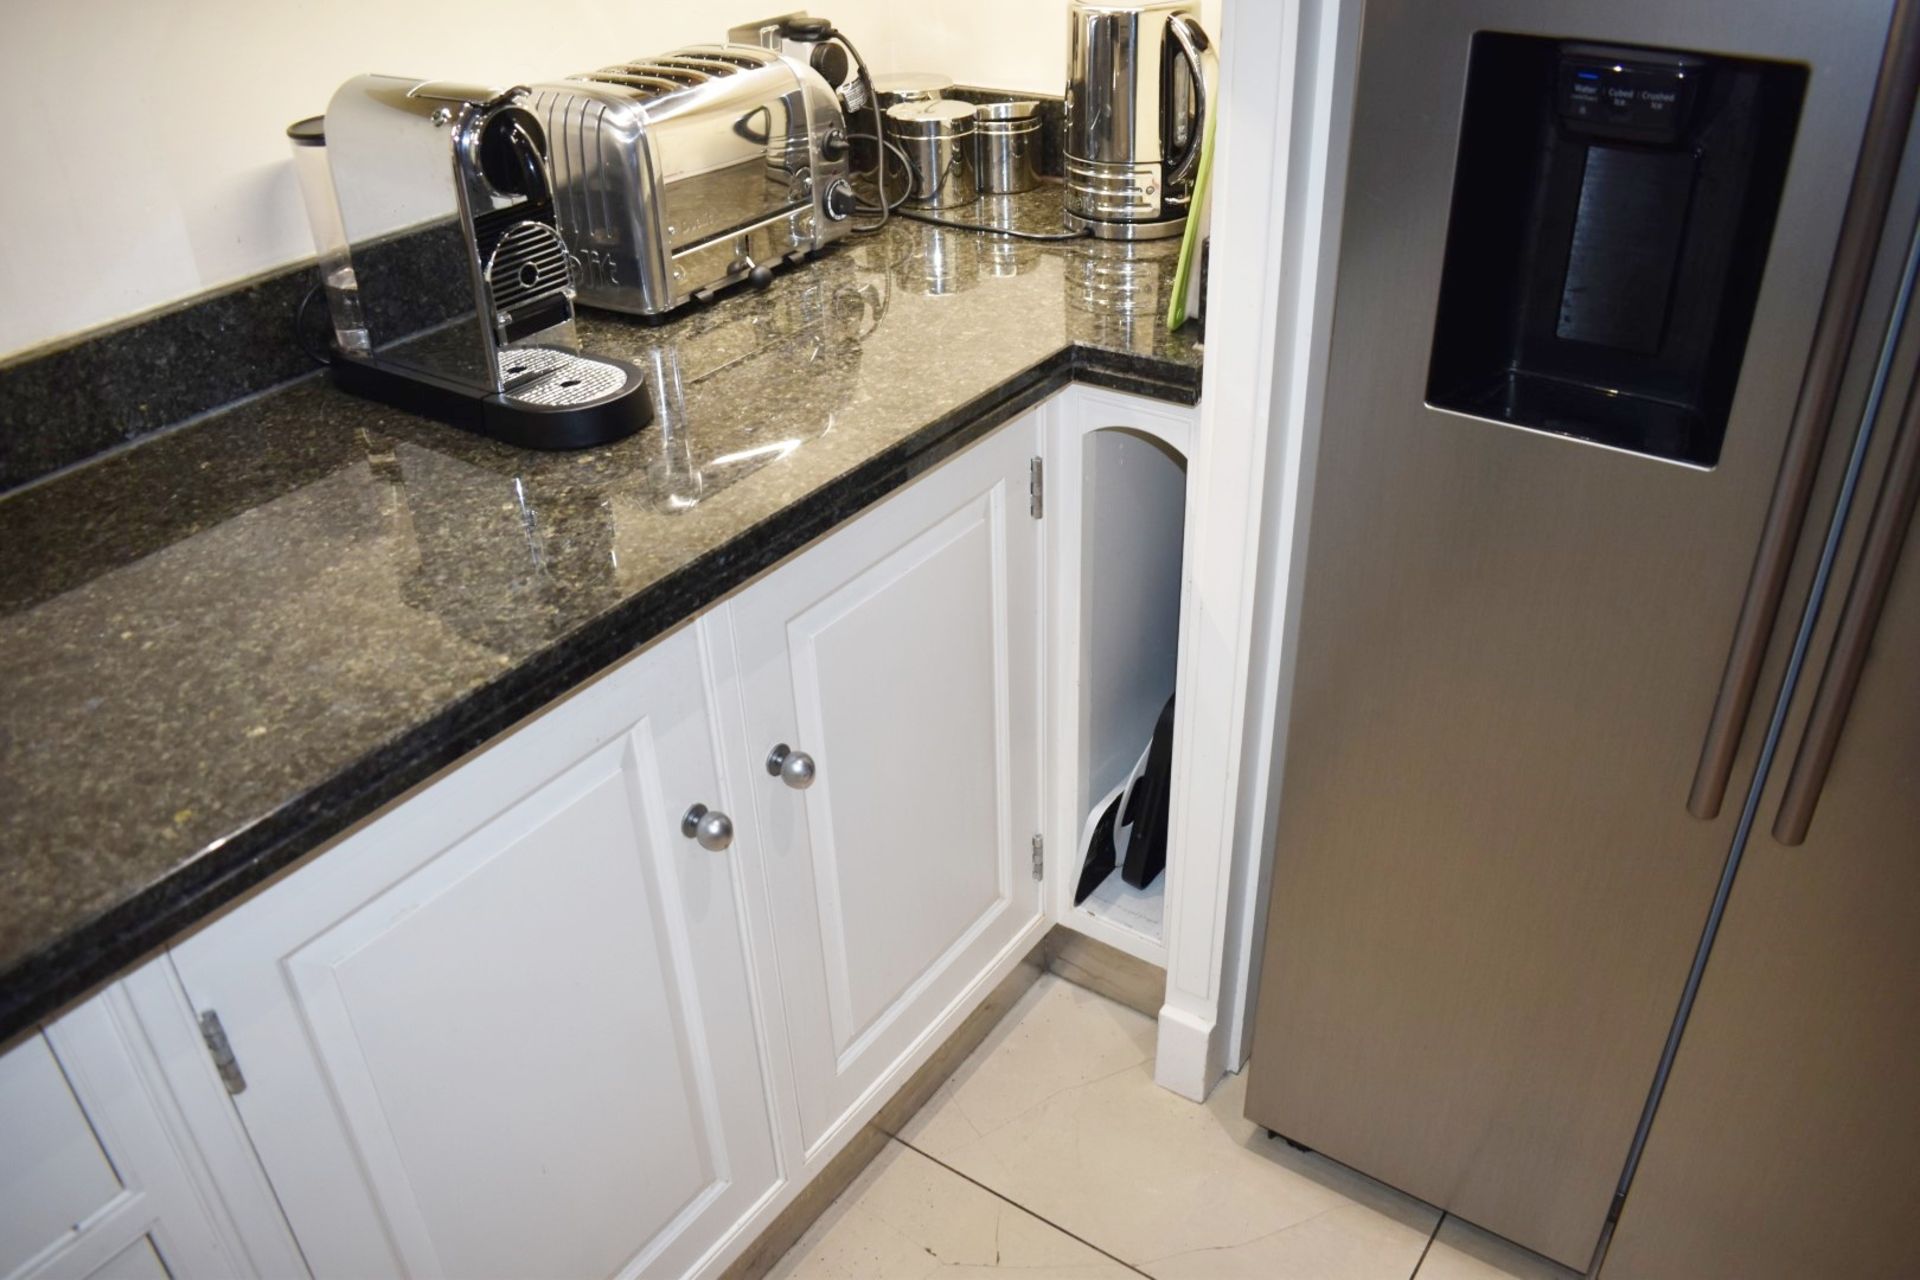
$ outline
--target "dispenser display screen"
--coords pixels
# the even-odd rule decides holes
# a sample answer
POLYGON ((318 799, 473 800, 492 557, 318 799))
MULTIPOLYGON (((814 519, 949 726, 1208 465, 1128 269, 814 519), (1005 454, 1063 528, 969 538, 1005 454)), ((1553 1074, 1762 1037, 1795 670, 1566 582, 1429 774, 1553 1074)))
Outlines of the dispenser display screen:
POLYGON ((1680 57, 1627 59, 1592 46, 1568 46, 1561 55, 1558 78, 1558 112, 1570 128, 1659 143, 1676 141, 1685 125, 1694 90, 1705 64, 1697 58, 1680 57))

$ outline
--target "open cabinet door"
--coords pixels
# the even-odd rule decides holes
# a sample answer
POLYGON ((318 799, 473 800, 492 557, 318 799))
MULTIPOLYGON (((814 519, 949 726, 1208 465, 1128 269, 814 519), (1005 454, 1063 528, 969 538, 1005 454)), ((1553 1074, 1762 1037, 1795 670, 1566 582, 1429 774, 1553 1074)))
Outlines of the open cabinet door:
POLYGON ((998 430, 744 591, 727 609, 747 737, 743 768, 761 839, 805 1147, 812 1152, 955 1005, 974 993, 1008 948, 1038 934, 1040 908, 1031 844, 1040 827, 1039 525, 1028 513, 1029 462, 1039 451, 1039 413, 1033 411, 998 430))

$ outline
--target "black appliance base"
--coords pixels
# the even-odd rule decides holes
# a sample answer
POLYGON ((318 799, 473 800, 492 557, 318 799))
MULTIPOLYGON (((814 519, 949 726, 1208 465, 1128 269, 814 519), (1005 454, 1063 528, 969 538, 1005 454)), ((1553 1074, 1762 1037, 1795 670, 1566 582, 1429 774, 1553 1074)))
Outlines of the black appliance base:
POLYGON ((596 356, 592 359, 621 368, 627 375, 626 385, 616 394, 575 405, 544 406, 460 386, 417 371, 371 360, 336 356, 330 367, 335 384, 352 393, 518 447, 545 450, 575 450, 606 444, 631 436, 653 421, 653 407, 644 374, 630 363, 596 356))

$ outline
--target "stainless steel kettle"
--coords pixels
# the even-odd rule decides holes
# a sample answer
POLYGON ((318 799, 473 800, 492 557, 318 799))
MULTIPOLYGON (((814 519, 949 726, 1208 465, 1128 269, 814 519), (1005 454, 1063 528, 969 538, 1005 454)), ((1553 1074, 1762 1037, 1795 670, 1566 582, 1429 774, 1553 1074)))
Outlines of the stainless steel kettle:
POLYGON ((1071 3, 1064 145, 1067 214, 1073 223, 1104 239, 1149 239, 1181 234, 1189 210, 1204 131, 1208 84, 1204 55, 1210 42, 1197 21, 1197 0, 1075 0, 1071 3))

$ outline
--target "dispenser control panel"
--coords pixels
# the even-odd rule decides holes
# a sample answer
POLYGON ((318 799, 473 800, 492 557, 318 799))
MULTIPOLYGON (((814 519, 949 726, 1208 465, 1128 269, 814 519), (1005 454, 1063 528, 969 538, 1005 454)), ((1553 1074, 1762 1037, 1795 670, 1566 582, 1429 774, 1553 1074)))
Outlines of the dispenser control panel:
POLYGON ((1697 58, 1593 45, 1567 45, 1561 50, 1557 89, 1559 116, 1574 131, 1654 144, 1672 143, 1679 138, 1706 64, 1697 58))

